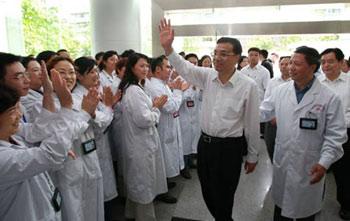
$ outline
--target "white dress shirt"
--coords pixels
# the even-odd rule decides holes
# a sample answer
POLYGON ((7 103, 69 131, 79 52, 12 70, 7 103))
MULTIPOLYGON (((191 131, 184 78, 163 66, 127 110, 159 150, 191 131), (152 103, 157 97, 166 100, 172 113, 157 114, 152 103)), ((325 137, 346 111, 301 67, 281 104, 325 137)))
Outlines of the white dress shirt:
POLYGON ((256 65, 256 66, 252 68, 248 65, 241 70, 242 73, 248 76, 254 80, 258 86, 259 92, 259 96, 260 102, 262 102, 264 98, 265 91, 268 85, 268 83, 270 79, 270 74, 268 70, 266 68, 259 64, 256 65))
POLYGON ((317 79, 321 80, 319 81, 329 87, 332 91, 339 95, 341 99, 346 121, 346 124, 349 129, 350 125, 350 76, 344 73, 341 73, 338 78, 332 81, 327 78, 326 75, 322 75, 317 79))
POLYGON ((226 84, 222 84, 218 77, 218 72, 212 68, 198 67, 185 60, 173 51, 168 57, 170 62, 185 80, 203 90, 203 97, 201 117, 201 128, 203 132, 211 136, 218 137, 239 137, 243 135, 243 129, 247 139, 248 145, 248 156, 247 160, 250 162, 256 162, 258 158, 259 140, 259 99, 258 88, 255 82, 237 70, 226 84))

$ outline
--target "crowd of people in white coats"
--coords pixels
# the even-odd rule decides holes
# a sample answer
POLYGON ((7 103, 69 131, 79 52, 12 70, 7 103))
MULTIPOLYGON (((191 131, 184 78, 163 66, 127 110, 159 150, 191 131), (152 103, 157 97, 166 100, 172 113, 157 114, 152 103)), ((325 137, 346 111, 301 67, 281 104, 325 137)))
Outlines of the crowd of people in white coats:
POLYGON ((131 49, 119 54, 113 50, 97 53, 95 58, 84 56, 73 60, 66 50, 44 51, 35 56, 18 56, 10 53, 0 52, 0 221, 26 220, 31 221, 93 221, 112 220, 113 205, 112 200, 118 197, 125 197, 125 218, 132 220, 156 220, 153 201, 157 200, 167 203, 176 203, 177 199, 167 191, 177 185, 168 179, 179 175, 191 180, 190 168, 197 168, 205 203, 215 220, 232 220, 233 197, 239 180, 243 156, 246 155, 245 169, 247 173, 253 172, 258 161, 258 137, 264 138, 274 170, 272 189, 275 206, 274 220, 313 220, 321 208, 325 171, 332 168, 337 186, 337 199, 340 204, 339 216, 350 221, 350 181, 346 172, 349 162, 349 145, 346 141, 350 125, 350 89, 349 62, 339 48, 328 48, 320 54, 314 49, 304 46, 299 48, 290 56, 283 56, 275 60, 268 60, 267 51, 254 47, 248 50, 248 56, 242 56, 242 49, 238 39, 220 38, 212 55, 204 55, 200 60, 195 53, 177 54, 172 48, 174 33, 170 24, 162 20, 160 27, 160 42, 166 53, 152 59, 131 49), (272 78, 275 72, 280 72, 280 76, 272 78), (215 152, 222 147, 222 153, 215 152))

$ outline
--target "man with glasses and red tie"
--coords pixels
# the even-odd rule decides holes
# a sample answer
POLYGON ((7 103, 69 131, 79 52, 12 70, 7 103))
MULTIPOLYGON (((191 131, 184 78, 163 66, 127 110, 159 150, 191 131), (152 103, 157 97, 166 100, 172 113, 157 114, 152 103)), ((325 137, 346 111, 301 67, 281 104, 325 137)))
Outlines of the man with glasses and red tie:
POLYGON ((242 162, 242 154, 245 144, 245 138, 248 144, 248 152, 247 159, 244 165, 246 173, 250 173, 254 171, 258 160, 259 134, 259 97, 257 85, 252 79, 242 74, 235 68, 242 51, 241 43, 236 39, 224 37, 218 40, 213 55, 215 69, 195 66, 189 62, 186 61, 173 50, 172 45, 174 38, 174 31, 171 26, 170 21, 163 19, 160 24, 159 28, 160 34, 160 42, 165 51, 170 63, 174 66, 179 74, 188 82, 203 90, 203 98, 201 118, 201 126, 202 134, 198 146, 198 174, 201 185, 204 200, 210 212, 216 220, 232 220, 232 211, 235 191, 239 181, 242 162))

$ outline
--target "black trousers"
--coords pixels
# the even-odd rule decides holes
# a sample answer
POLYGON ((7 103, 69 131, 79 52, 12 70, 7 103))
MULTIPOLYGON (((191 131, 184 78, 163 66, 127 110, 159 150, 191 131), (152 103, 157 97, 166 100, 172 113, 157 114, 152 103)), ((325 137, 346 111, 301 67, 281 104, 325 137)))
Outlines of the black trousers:
MULTIPOLYGON (((274 221, 291 221, 295 220, 291 218, 283 217, 281 214, 281 208, 280 208, 277 206, 275 206, 274 213, 274 221)), ((315 215, 315 214, 308 217, 295 219, 296 221, 314 221, 315 219, 315 215)))
POLYGON ((242 156, 244 137, 234 138, 211 138, 202 133, 198 146, 198 153, 197 170, 204 200, 210 212, 215 219, 219 221, 232 221, 232 211, 234 200, 234 195, 239 181, 242 163, 242 156))
POLYGON ((273 158, 275 142, 276 137, 277 127, 269 122, 268 121, 265 125, 264 138, 266 145, 269 157, 270 157, 271 163, 273 163, 273 158))
POLYGON ((350 211, 350 178, 349 171, 348 171, 350 167, 350 130, 348 127, 347 133, 349 138, 347 142, 343 144, 344 153, 343 157, 332 165, 332 168, 336 183, 337 189, 337 200, 340 204, 342 209, 350 211))

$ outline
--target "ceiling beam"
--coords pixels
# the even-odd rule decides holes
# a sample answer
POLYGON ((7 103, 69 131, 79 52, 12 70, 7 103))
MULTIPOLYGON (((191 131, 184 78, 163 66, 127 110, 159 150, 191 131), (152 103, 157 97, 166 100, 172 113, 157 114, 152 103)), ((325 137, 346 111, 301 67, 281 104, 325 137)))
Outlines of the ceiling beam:
POLYGON ((164 10, 175 10, 192 9, 215 8, 239 7, 262 6, 287 5, 311 4, 317 4, 340 3, 350 3, 350 0, 248 0, 250 1, 244 0, 152 0, 155 2, 164 10))
POLYGON ((238 35, 268 35, 291 34, 315 34, 338 33, 350 33, 350 21, 323 21, 321 22, 299 22, 277 23, 264 23, 242 24, 212 24, 194 25, 174 26, 175 36, 215 36, 238 35))

